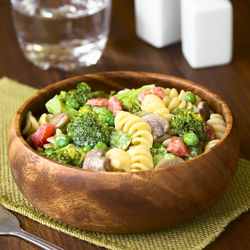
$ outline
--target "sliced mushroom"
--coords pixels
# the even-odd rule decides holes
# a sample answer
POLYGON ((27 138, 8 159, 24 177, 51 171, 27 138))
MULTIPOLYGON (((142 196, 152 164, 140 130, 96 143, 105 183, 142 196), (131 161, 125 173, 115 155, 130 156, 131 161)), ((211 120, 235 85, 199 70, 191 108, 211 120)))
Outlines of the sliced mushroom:
POLYGON ((176 158, 171 158, 163 161, 156 165, 155 169, 164 168, 166 168, 173 165, 178 164, 182 162, 184 162, 184 160, 183 159, 179 157, 174 157, 176 158))
POLYGON ((210 110, 208 104, 204 101, 203 101, 199 103, 195 111, 195 113, 200 114, 205 121, 207 121, 209 119, 210 115, 210 110))
POLYGON ((68 114, 59 112, 60 113, 58 113, 50 119, 49 123, 55 125, 56 128, 61 128, 65 125, 66 125, 69 119, 69 118, 68 114))
POLYGON ((96 149, 93 149, 86 154, 83 164, 83 168, 86 169, 90 170, 103 171, 109 171, 110 169, 110 160, 109 158, 105 156, 105 152, 102 150, 98 148, 94 148, 96 149))
POLYGON ((168 122, 166 118, 160 115, 156 114, 149 114, 144 116, 143 115, 143 119, 149 124, 151 128, 154 141, 158 139, 157 138, 161 137, 169 130, 169 126, 168 122))
POLYGON ((170 139, 172 136, 169 134, 164 134, 163 136, 158 138, 155 140, 153 141, 156 142, 162 143, 168 139, 170 139))

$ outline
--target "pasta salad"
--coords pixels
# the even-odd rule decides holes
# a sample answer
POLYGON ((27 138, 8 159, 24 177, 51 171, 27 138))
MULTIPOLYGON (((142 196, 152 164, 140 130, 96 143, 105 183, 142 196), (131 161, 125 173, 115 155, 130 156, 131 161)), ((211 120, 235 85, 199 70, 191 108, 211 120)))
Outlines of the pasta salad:
POLYGON ((28 112, 22 133, 28 143, 42 155, 58 162, 79 167, 85 169, 101 171, 108 171, 131 172, 163 168, 189 160, 209 150, 219 142, 226 130, 226 124, 222 115, 214 113, 206 102, 192 92, 182 90, 178 92, 175 88, 164 88, 153 85, 145 85, 137 89, 125 89, 116 93, 112 92, 108 94, 102 91, 92 91, 87 83, 83 82, 78 84, 76 88, 68 91, 62 91, 51 99, 45 104, 47 112, 36 118, 31 111, 28 112))

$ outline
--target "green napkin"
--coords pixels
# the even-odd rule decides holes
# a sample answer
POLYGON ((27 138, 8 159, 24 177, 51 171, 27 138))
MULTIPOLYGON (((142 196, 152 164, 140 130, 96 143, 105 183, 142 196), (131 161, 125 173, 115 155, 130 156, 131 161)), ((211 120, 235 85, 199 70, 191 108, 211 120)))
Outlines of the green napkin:
POLYGON ((21 84, 7 78, 2 78, 0 81, 0 111, 1 115, 0 124, 0 203, 5 207, 28 217, 42 224, 62 232, 86 241, 111 249, 182 249, 202 249, 214 240, 225 228, 228 224, 241 214, 249 209, 250 205, 250 161, 240 159, 237 173, 231 186, 223 197, 213 206, 208 211, 197 217, 182 224, 163 230, 149 233, 131 234, 109 234, 86 231, 66 225, 51 218, 43 214, 33 207, 22 195, 13 181, 8 163, 7 150, 7 137, 10 123, 17 109, 23 102, 27 98, 37 91, 35 89, 21 84))

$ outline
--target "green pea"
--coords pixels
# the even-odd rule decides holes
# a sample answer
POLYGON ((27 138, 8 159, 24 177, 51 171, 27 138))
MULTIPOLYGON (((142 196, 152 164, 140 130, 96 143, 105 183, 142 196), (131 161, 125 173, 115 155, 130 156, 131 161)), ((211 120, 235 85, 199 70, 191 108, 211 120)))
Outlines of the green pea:
POLYGON ((70 100, 67 100, 65 104, 69 107, 76 109, 78 109, 80 105, 79 104, 76 100, 72 99, 68 99, 70 100))
POLYGON ((83 146, 83 151, 87 153, 88 152, 93 148, 89 145, 88 145, 84 147, 83 146))
POLYGON ((193 103, 191 104, 195 104, 196 100, 196 98, 195 94, 191 93, 187 93, 185 97, 185 101, 188 102, 193 103))
POLYGON ((114 126, 114 124, 115 116, 112 114, 111 113, 107 113, 104 118, 104 122, 108 124, 110 126, 114 126))
POLYGON ((56 149, 52 147, 48 147, 50 148, 46 148, 44 151, 44 153, 46 153, 56 151, 56 149))
POLYGON ((61 148, 67 146, 70 142, 70 138, 69 136, 64 134, 61 134, 57 136, 55 140, 55 143, 57 147, 61 148))
POLYGON ((162 144, 160 143, 154 143, 153 145, 153 149, 154 148, 158 149, 162 147, 162 144))
POLYGON ((202 152, 202 144, 201 142, 199 143, 195 146, 191 146, 189 147, 191 155, 192 159, 193 158, 201 154, 202 152))
POLYGON ((187 146, 195 146, 199 143, 199 139, 197 135, 195 133, 189 132, 191 133, 187 133, 185 134, 183 139, 187 146))
POLYGON ((106 152, 107 150, 108 152, 108 148, 107 145, 103 142, 101 141, 97 143, 94 147, 95 148, 99 148, 106 152))

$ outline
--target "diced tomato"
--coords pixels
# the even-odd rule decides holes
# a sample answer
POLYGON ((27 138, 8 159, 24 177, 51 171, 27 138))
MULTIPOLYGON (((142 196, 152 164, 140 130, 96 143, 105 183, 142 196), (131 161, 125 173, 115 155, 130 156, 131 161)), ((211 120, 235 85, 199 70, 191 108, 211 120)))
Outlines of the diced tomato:
POLYGON ((188 147, 185 143, 181 137, 173 136, 170 141, 167 147, 167 151, 168 151, 175 154, 179 156, 188 156, 190 155, 190 151, 188 147))
POLYGON ((138 99, 140 102, 141 104, 144 99, 146 95, 152 94, 157 96, 161 98, 162 100, 164 97, 164 95, 161 87, 157 87, 155 88, 144 90, 138 94, 138 99))
POLYGON ((53 135, 55 131, 55 126, 52 124, 42 124, 38 129, 32 136, 31 134, 31 139, 35 146, 40 147, 42 147, 46 142, 47 138, 53 135))
POLYGON ((108 106, 109 104, 109 99, 107 98, 95 98, 88 100, 86 103, 86 104, 94 106, 108 106))
POLYGON ((207 136, 207 140, 211 141, 212 140, 216 139, 216 135, 213 127, 205 122, 205 131, 207 136))
POLYGON ((114 96, 112 96, 109 100, 109 110, 111 110, 111 112, 115 115, 117 112, 122 110, 122 107, 118 99, 114 96))

